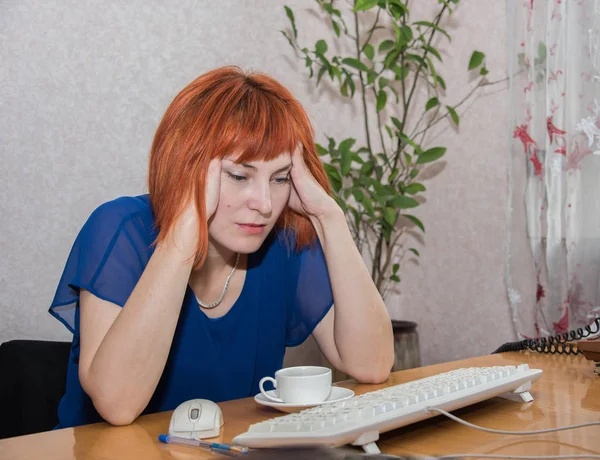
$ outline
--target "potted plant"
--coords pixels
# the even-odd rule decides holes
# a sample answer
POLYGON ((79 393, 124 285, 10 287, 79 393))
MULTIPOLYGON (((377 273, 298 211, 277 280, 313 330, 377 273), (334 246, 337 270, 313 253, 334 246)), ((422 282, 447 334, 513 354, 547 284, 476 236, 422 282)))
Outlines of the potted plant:
MULTIPOLYGON (((360 107, 365 143, 360 146, 352 136, 339 140, 329 137, 327 145, 317 144, 338 203, 344 211, 357 246, 368 262, 374 282, 384 299, 392 287, 400 282, 400 263, 408 256, 420 257, 418 250, 411 246, 411 232, 425 232, 425 225, 413 212, 420 204, 419 197, 427 191, 420 179, 423 167, 439 160, 446 152, 446 147, 430 143, 428 133, 441 122, 448 122, 458 127, 460 120, 458 108, 482 87, 496 83, 488 81, 484 52, 474 51, 464 69, 473 77, 471 91, 460 100, 450 102, 445 94, 446 82, 436 67, 442 62, 441 46, 449 44, 451 36, 443 27, 444 19, 453 13, 460 0, 438 0, 434 16, 429 20, 412 21, 408 0, 356 0, 352 2, 315 0, 330 27, 331 38, 318 40, 313 46, 301 46, 294 13, 290 7, 284 6, 291 28, 282 31, 297 57, 304 61, 309 77, 318 85, 326 81, 337 89, 342 98, 350 98, 360 107), (349 50, 345 53, 336 54, 333 49, 349 50), (337 46, 329 46, 333 40, 337 46)), ((415 329, 415 323, 395 321, 395 330, 415 329)), ((399 359, 412 361, 401 366, 419 365, 417 341, 416 357, 399 359)))

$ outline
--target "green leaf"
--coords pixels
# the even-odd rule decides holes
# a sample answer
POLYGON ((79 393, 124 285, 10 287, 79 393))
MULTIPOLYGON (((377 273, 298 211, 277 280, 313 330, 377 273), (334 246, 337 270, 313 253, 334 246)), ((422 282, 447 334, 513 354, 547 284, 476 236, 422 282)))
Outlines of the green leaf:
POLYGON ((470 59, 468 67, 468 70, 472 70, 478 67, 482 64, 485 57, 484 53, 483 53, 479 51, 474 51, 470 59))
POLYGON ((345 177, 346 176, 347 176, 349 172, 351 167, 352 157, 349 151, 344 151, 342 152, 341 165, 341 175, 345 177))
POLYGON ((442 157, 445 153, 447 149, 444 147, 434 147, 420 154, 417 159, 417 164, 423 164, 432 162, 437 160, 442 157))
POLYGON ((332 20, 332 26, 337 37, 341 37, 340 36, 341 33, 340 28, 336 21, 332 20))
POLYGON ((480 70, 480 75, 485 76, 489 74, 489 72, 486 67, 482 67, 480 70))
POLYGON ((375 213, 372 203, 372 202, 369 198, 365 197, 361 204, 363 206, 367 213, 370 217, 374 217, 375 213))
POLYGON ((414 61, 418 63, 421 67, 426 68, 427 68, 427 65, 425 61, 421 56, 413 54, 406 54, 405 57, 405 59, 414 61))
POLYGON ((405 188, 405 193, 411 194, 415 194, 420 192, 424 192, 426 189, 424 185, 419 183, 412 183, 405 188))
POLYGON ((316 84, 318 85, 323 75, 327 70, 327 68, 326 66, 322 66, 319 71, 317 77, 317 82, 316 84))
POLYGON ((372 171, 373 171, 374 167, 373 163, 371 161, 367 161, 361 168, 360 170, 360 174, 363 176, 367 176, 371 175, 372 171))
POLYGON ((443 34, 447 37, 450 42, 451 38, 447 31, 446 31, 435 24, 427 21, 418 21, 413 23, 413 25, 420 25, 431 28, 443 34))
POLYGON ((370 44, 366 44, 364 47, 363 51, 364 53, 370 61, 373 61, 374 55, 374 49, 372 45, 370 44))
POLYGON ((437 75, 434 78, 437 82, 442 88, 442 89, 446 90, 446 85, 444 80, 441 76, 437 75))
POLYGON ((324 156, 328 154, 329 153, 327 149, 321 145, 317 143, 315 143, 316 149, 318 153, 320 156, 324 156))
POLYGON ((401 66, 403 67, 397 66, 395 66, 391 69, 395 72, 396 76, 396 80, 400 81, 404 79, 408 76, 409 72, 409 68, 406 66, 401 66))
POLYGON ((370 69, 369 69, 367 73, 367 84, 371 84, 374 82, 378 75, 374 70, 370 69))
POLYGON ((460 120, 458 115, 454 108, 449 106, 446 106, 447 109, 454 123, 458 126, 459 126, 459 122, 460 120))
POLYGON ((376 108, 377 112, 380 112, 385 107, 387 100, 387 94, 384 90, 380 90, 377 95, 377 99, 376 108))
POLYGON ((443 61, 441 56, 437 49, 427 45, 423 45, 423 47, 428 53, 432 54, 441 62, 443 61))
POLYGON ((359 70, 361 71, 368 72, 369 68, 363 63, 357 59, 353 58, 343 58, 342 63, 349 66, 359 70))
POLYGON ((331 184, 333 188, 336 192, 340 191, 342 187, 342 179, 338 170, 333 166, 324 162, 323 166, 327 174, 331 184))
POLYGON ((380 52, 386 51, 390 49, 394 48, 395 43, 391 40, 384 40, 384 41, 380 43, 378 50, 380 52))
POLYGON ((404 196, 396 196, 391 200, 390 204, 396 208, 404 209, 413 208, 419 206, 419 202, 414 199, 410 197, 404 196))
POLYGON ((316 42, 315 49, 316 54, 320 55, 324 55, 327 51, 328 50, 328 46, 325 40, 319 40, 316 42))
POLYGON ((399 138, 404 144, 407 144, 411 146, 417 154, 421 154, 423 152, 421 148, 418 144, 408 137, 400 133, 399 138))
POLYGON ((383 211, 383 214, 384 220, 392 226, 394 225, 397 217, 397 213, 395 209, 390 207, 385 207, 383 211))
POLYGON ((356 140, 357 139, 352 138, 348 138, 344 140, 339 144, 338 148, 341 152, 345 151, 349 151, 351 147, 355 144, 356 140))
POLYGON ((391 280, 395 282, 400 282, 400 278, 396 275, 394 275, 390 277, 390 281, 391 280))
POLYGON ((392 271, 393 274, 396 274, 398 272, 400 265, 397 263, 396 262, 393 266, 392 271))
POLYGON ((402 37, 405 43, 409 43, 413 38, 413 33, 411 28, 407 24, 403 24, 401 28, 402 37))
POLYGON ((403 126, 401 122, 395 117, 391 117, 391 119, 393 123, 398 130, 398 131, 402 132, 403 128, 403 126))
POLYGON ((355 93, 355 84, 351 76, 349 75, 346 80, 346 82, 350 88, 351 93, 349 97, 353 97, 355 93))
POLYGON ((396 49, 392 49, 386 56, 384 59, 384 67, 387 68, 392 68, 396 65, 398 58, 400 55, 400 51, 396 49))
POLYGON ((415 168, 411 170, 409 176, 410 174, 410 178, 412 179, 416 178, 419 173, 419 170, 415 168))
POLYGON ((333 2, 329 3, 322 3, 320 2, 323 8, 328 14, 333 15, 340 17, 341 17, 341 13, 340 10, 334 8, 333 6, 333 2))
POLYGON ((412 248, 408 249, 416 255, 416 256, 420 256, 419 252, 414 248, 412 248))
POLYGON ((408 9, 402 3, 398 2, 392 3, 390 0, 389 6, 389 10, 392 15, 394 19, 398 20, 407 13, 408 13, 408 9))
POLYGON ((421 230, 423 232, 425 232, 425 228, 422 222, 417 218, 415 216, 404 214, 403 216, 407 218, 417 225, 421 230))
POLYGON ((295 23, 295 20, 293 12, 288 6, 284 6, 286 13, 286 14, 289 19, 290 20, 293 32, 295 38, 297 38, 297 31, 295 23))
POLYGON ((394 93, 396 100, 396 104, 399 104, 400 101, 398 91, 391 85, 386 86, 394 93))
POLYGON ((352 193, 354 197, 357 202, 362 202, 364 199, 364 194, 362 190, 360 189, 354 188, 352 191, 352 193))
POLYGON ((340 93, 341 91, 342 96, 346 97, 349 95, 348 92, 348 86, 347 81, 344 81, 341 86, 340 89, 340 93))
POLYGON ((387 3, 390 11, 396 20, 397 20, 402 16, 409 13, 407 6, 400 0, 388 0, 387 3))
POLYGON ((427 111, 439 105, 439 101, 437 97, 432 97, 434 98, 429 99, 425 106, 426 110, 427 111))
POLYGON ((356 0, 355 6, 354 7, 353 12, 363 11, 368 10, 372 8, 378 4, 378 0, 356 0))
POLYGON ((384 77, 380 77, 379 81, 379 85, 380 89, 382 89, 386 86, 388 85, 389 81, 384 77))
POLYGON ((339 144, 339 149, 341 157, 341 174, 343 177, 347 176, 351 168, 352 156, 350 149, 356 140, 352 138, 348 138, 350 139, 346 139, 339 144))

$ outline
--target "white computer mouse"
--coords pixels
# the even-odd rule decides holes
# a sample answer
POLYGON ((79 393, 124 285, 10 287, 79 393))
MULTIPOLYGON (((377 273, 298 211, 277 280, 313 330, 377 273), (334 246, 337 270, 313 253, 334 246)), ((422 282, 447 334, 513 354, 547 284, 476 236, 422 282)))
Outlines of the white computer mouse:
POLYGON ((169 429, 169 435, 190 439, 199 439, 215 437, 219 435, 223 420, 222 412, 218 405, 210 400, 202 399, 193 399, 180 404, 174 411, 171 418, 169 429))

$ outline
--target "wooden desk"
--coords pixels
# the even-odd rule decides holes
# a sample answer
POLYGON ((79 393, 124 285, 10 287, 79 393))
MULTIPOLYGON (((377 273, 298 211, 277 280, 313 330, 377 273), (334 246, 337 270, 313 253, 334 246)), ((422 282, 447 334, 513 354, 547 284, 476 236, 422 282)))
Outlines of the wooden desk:
MULTIPOLYGON (((533 402, 526 404, 517 399, 495 398, 454 412, 472 423, 492 428, 508 430, 535 430, 600 420, 600 378, 593 375, 593 363, 580 356, 543 355, 532 353, 504 353, 408 370, 394 373, 385 384, 376 386, 357 384, 350 380, 341 384, 359 394, 390 385, 402 383, 462 367, 527 364, 534 368, 544 369, 543 377, 532 387, 533 402)), ((112 427, 104 423, 13 438, 0 441, 0 460, 53 459, 59 460, 78 459, 182 459, 216 458, 209 452, 187 447, 161 444, 157 439, 158 434, 167 432, 170 418, 170 411, 141 417, 136 423, 126 427, 112 427)), ((600 454, 600 439, 598 426, 541 435, 526 436, 502 436, 474 430, 440 416, 383 434, 378 444, 383 453, 401 455, 434 455, 468 453, 516 455, 536 455, 600 454)), ((233 437, 247 430, 248 425, 282 414, 273 409, 259 406, 250 398, 220 404, 226 421, 219 440, 229 443, 233 437)))

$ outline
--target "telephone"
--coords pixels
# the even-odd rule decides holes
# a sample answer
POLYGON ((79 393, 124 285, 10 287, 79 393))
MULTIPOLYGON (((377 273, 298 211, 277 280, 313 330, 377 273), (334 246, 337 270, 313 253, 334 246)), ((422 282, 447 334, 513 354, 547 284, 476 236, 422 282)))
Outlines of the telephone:
MULTIPOLYGON (((574 355, 584 353, 573 343, 572 343, 596 334, 600 333, 600 317, 596 317, 590 325, 553 336, 533 339, 527 339, 516 342, 509 342, 504 344, 491 354, 513 351, 529 350, 544 353, 574 355)), ((600 338, 600 336, 593 338, 596 339, 600 338)))

